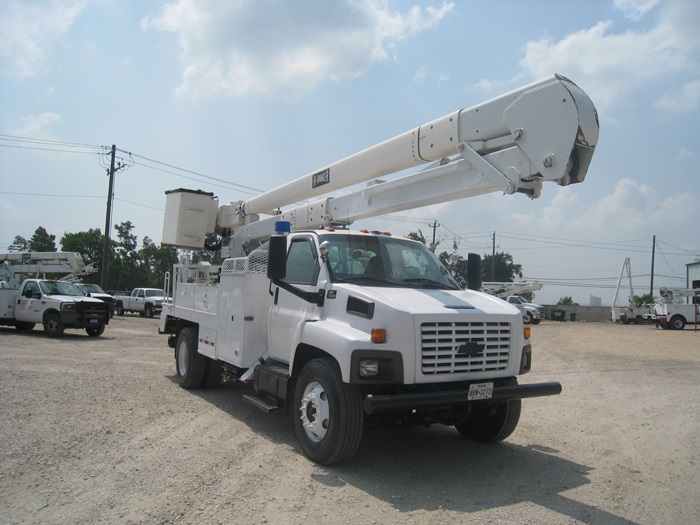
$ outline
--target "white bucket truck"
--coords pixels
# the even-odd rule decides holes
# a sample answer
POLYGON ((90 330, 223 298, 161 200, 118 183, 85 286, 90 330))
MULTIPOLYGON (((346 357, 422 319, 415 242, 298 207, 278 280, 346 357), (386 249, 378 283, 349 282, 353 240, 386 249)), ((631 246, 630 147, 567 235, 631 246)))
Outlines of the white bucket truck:
MULTIPOLYGON (((562 386, 556 382, 519 384, 516 377, 529 371, 533 352, 520 310, 500 299, 472 289, 461 290, 438 259, 423 244, 377 231, 353 231, 346 229, 355 220, 498 191, 538 197, 543 181, 564 185, 583 182, 600 132, 596 111, 588 96, 567 78, 553 76, 477 106, 449 114, 249 200, 220 206, 212 193, 179 189, 167 192, 163 242, 185 249, 199 249, 217 224, 222 229, 221 250, 225 260, 217 277, 185 263, 174 268, 171 300, 164 303, 159 332, 170 335, 180 385, 187 389, 219 384, 219 379, 252 382, 255 392, 242 397, 264 411, 281 408, 294 423, 301 449, 310 459, 325 465, 350 459, 359 446, 365 422, 410 425, 449 424, 467 438, 483 442, 498 442, 512 433, 519 421, 522 398, 559 394, 562 386), (334 198, 328 197, 286 210, 287 205, 426 163, 428 168, 334 198)), ((470 258, 471 288, 479 289, 477 256, 470 258)))

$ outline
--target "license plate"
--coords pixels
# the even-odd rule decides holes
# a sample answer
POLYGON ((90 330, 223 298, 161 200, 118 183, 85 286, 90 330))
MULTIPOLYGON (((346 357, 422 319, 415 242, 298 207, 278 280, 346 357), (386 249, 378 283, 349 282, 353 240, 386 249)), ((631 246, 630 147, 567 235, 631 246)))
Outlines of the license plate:
POLYGON ((487 383, 470 384, 468 395, 468 400, 472 400, 489 399, 492 397, 493 389, 493 385, 492 381, 487 383))
POLYGON ((96 324, 98 323, 98 319, 91 319, 88 321, 92 324, 96 324))

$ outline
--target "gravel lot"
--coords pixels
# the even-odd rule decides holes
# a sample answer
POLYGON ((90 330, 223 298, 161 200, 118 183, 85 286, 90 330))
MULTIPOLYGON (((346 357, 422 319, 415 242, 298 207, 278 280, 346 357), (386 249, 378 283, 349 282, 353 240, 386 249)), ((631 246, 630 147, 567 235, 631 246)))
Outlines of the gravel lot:
POLYGON ((185 391, 174 382, 174 362, 164 336, 157 335, 158 320, 131 315, 114 318, 101 338, 89 338, 84 331, 69 330, 61 340, 47 339, 38 328, 28 335, 0 327, 0 440, 0 523, 186 523, 351 524, 360 523, 645 524, 700 523, 700 334, 689 327, 679 332, 606 323, 545 322, 533 328, 534 370, 520 382, 561 381, 564 390, 561 396, 524 400, 520 425, 507 441, 494 446, 467 442, 453 429, 441 427, 411 429, 368 428, 354 461, 335 467, 321 467, 308 461, 297 446, 292 426, 278 414, 267 416, 240 399, 252 387, 230 384, 213 390, 185 391))

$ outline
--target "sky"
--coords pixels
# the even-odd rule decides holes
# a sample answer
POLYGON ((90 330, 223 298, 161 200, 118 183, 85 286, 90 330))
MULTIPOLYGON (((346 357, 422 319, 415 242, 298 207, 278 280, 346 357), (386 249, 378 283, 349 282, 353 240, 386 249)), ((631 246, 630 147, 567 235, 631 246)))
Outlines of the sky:
POLYGON ((215 192, 221 204, 243 200, 307 174, 333 162, 461 108, 467 108, 555 73, 568 77, 588 94, 598 109, 601 128, 599 142, 585 182, 565 187, 545 183, 540 199, 496 193, 361 221, 353 225, 405 235, 418 229, 431 241, 434 230, 439 252, 510 253, 526 278, 544 283, 534 301, 550 305, 567 296, 586 306, 594 296, 611 305, 624 259, 630 257, 635 295, 650 292, 652 249, 655 245, 653 286, 686 286, 686 265, 700 259, 700 180, 697 167, 700 143, 700 3, 695 0, 504 0, 484 1, 400 0, 171 0, 1 0, 0 5, 0 213, 0 253, 19 235, 29 239, 40 225, 56 236, 105 227, 110 148, 118 148, 111 226, 130 220, 139 240, 161 241, 166 190, 188 188, 215 192))

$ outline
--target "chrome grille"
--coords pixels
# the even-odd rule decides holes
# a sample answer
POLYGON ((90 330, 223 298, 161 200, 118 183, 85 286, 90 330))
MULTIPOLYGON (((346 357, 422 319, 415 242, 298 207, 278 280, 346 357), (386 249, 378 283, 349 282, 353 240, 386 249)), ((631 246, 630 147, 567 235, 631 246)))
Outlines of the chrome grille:
POLYGON ((506 322, 426 322, 421 324, 421 370, 423 374, 453 374, 501 370, 507 368, 510 347, 511 333, 510 323, 506 322), (459 355, 458 351, 461 346, 468 342, 486 345, 484 349, 475 356, 459 355))

